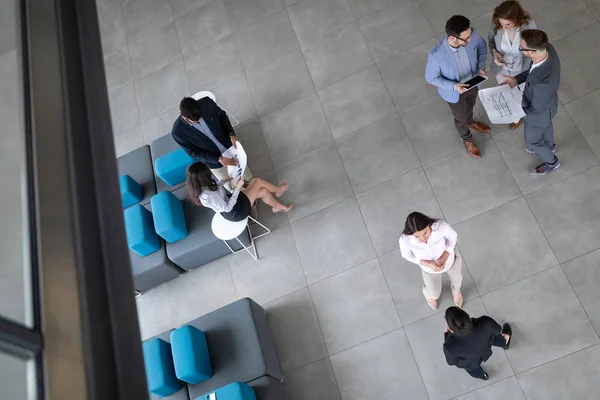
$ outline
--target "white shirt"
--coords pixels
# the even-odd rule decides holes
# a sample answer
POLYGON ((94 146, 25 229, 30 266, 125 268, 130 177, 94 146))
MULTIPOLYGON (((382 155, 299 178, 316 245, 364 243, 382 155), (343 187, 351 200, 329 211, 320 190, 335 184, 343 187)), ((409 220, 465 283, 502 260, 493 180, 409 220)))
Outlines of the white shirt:
POLYGON ((520 28, 516 28, 514 39, 513 38, 512 44, 508 36, 508 31, 503 30, 499 51, 503 56, 506 65, 502 69, 510 75, 513 76, 522 71, 522 65, 523 57, 521 51, 519 50, 520 42, 520 28), (513 72, 513 74, 509 73, 513 72))
POLYGON ((218 191, 213 191, 206 189, 202 191, 199 197, 201 204, 206 207, 211 209, 216 212, 228 212, 232 210, 236 203, 239 195, 239 190, 234 189, 229 199, 223 186, 226 182, 220 181, 217 183, 218 187, 218 191))
POLYGON ((444 221, 438 221, 431 225, 431 234, 427 242, 423 242, 412 235, 401 235, 399 242, 402 257, 409 261, 419 265, 423 271, 432 274, 438 274, 446 272, 453 265, 455 258, 454 248, 457 242, 457 232, 444 221), (443 269, 439 271, 435 271, 427 267, 420 264, 420 260, 435 261, 441 257, 445 250, 450 254, 443 269))
POLYGON ((538 67, 544 63, 548 58, 548 53, 545 58, 539 62, 537 63, 532 63, 532 64, 531 68, 529 72, 531 73, 536 67, 538 67))

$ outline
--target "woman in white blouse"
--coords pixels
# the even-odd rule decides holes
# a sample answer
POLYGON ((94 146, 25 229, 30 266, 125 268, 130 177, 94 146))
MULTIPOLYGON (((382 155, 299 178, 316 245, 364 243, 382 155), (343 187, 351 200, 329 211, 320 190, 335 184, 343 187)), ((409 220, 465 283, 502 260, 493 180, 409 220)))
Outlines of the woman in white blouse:
POLYGON ((399 241, 402 257, 420 266, 424 282, 422 292, 429 306, 435 310, 442 290, 442 275, 445 271, 450 279, 454 302, 458 307, 462 307, 463 297, 460 289, 462 284, 462 276, 461 272, 462 262, 460 255, 455 250, 457 239, 457 233, 445 221, 433 219, 419 212, 413 212, 407 217, 404 230, 399 241))
MULTIPOLYGON (((524 57, 519 49, 520 45, 520 32, 527 29, 537 29, 536 24, 531 18, 518 1, 509 0, 503 2, 495 8, 492 18, 492 26, 488 35, 488 41, 493 60, 491 67, 492 72, 496 77, 499 84, 506 80, 501 74, 511 76, 515 76, 529 68, 532 61, 524 57)), ((521 124, 520 120, 510 124, 508 128, 515 129, 521 124)))
POLYGON ((273 195, 280 197, 286 192, 289 186, 287 181, 278 186, 260 178, 254 178, 246 189, 242 189, 244 182, 241 178, 237 181, 231 194, 227 193, 223 185, 232 178, 225 179, 218 182, 213 179, 212 173, 206 165, 200 162, 195 162, 188 167, 186 175, 186 182, 189 198, 197 205, 201 205, 221 214, 226 219, 234 222, 241 221, 249 216, 253 205, 257 199, 261 199, 267 204, 271 206, 274 213, 291 211, 293 205, 285 206, 278 202, 273 195))

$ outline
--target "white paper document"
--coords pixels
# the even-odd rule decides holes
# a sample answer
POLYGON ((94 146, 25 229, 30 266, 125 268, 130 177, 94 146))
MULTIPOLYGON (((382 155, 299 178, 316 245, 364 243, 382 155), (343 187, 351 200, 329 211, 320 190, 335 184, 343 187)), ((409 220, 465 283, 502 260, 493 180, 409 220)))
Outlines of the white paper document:
POLYGON ((238 162, 238 166, 227 166, 228 175, 233 179, 231 181, 232 185, 235 185, 239 178, 243 177, 243 174, 247 166, 247 155, 243 147, 239 141, 236 143, 237 149, 232 146, 228 148, 226 152, 222 154, 223 157, 230 158, 235 158, 238 162))
POLYGON ((480 100, 483 105, 492 124, 508 124, 517 121, 526 115, 521 106, 524 84, 521 84, 511 89, 508 85, 504 85, 486 89, 481 89, 478 95, 480 100))

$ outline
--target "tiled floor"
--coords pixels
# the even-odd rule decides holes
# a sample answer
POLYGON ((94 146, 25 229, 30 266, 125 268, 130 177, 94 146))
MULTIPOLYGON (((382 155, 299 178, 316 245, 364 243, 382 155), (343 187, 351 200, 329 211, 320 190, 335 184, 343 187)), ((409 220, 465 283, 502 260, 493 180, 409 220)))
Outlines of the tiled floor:
POLYGON ((290 180, 286 201, 296 204, 290 215, 273 215, 263 206, 259 216, 274 232, 256 242, 261 259, 255 262, 245 254, 225 257, 144 294, 137 300, 144 339, 248 295, 269 310, 272 329, 291 400, 426 399, 597 399, 600 387, 596 372, 600 363, 600 129, 600 84, 596 71, 600 61, 600 0, 522 0, 541 28, 547 30, 562 60, 561 108, 554 122, 561 169, 545 177, 530 177, 527 172, 538 160, 524 152, 522 130, 508 131, 506 126, 494 126, 492 135, 476 136, 484 155, 479 161, 465 155, 447 106, 422 79, 427 55, 448 17, 459 12, 471 17, 474 25, 485 35, 496 0, 120 0, 98 0, 117 156, 168 133, 182 96, 211 89, 225 108, 243 122, 237 131, 249 152, 253 171, 272 181, 290 180), (508 352, 497 349, 486 366, 490 381, 472 380, 465 372, 446 366, 442 352, 443 310, 452 303, 449 290, 444 290, 437 313, 426 305, 420 292, 421 278, 418 268, 400 258, 397 242, 406 214, 414 209, 449 220, 459 233, 459 249, 463 253, 465 309, 473 315, 487 314, 513 324, 516 339, 508 352))

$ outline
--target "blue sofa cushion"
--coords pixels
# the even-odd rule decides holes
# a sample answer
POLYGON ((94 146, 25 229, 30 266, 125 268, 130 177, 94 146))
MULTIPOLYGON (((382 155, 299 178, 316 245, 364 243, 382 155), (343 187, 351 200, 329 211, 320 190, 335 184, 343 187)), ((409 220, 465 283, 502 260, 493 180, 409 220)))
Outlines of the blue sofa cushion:
POLYGON ((143 350, 148 387, 150 393, 163 397, 168 396, 180 390, 182 386, 176 376, 173 361, 171 350, 171 345, 162 339, 156 338, 147 341, 143 343, 143 350))
POLYGON ((187 155, 183 149, 180 148, 155 160, 155 170, 157 175, 166 183, 170 186, 175 186, 185 181, 187 167, 195 161, 191 157, 187 155))
POLYGON ((123 207, 127 208, 141 201, 143 196, 142 191, 142 186, 132 178, 128 175, 124 175, 119 178, 120 189, 123 207))
POLYGON ((161 247, 159 238, 155 231, 151 212, 139 204, 129 208, 124 211, 124 215, 127 239, 129 248, 138 254, 143 257, 158 251, 161 247))
POLYGON ((170 192, 166 191, 158 194, 152 197, 151 202, 152 212, 156 233, 169 243, 173 243, 188 236, 182 201, 170 192))
POLYGON ((189 324, 172 331, 170 338, 176 375, 182 381, 192 384, 196 384, 207 380, 212 377, 213 373, 208 350, 205 333, 189 324))
POLYGON ((196 400, 256 400, 256 396, 253 388, 244 383, 236 382, 232 383, 220 388, 213 392, 208 393, 197 398, 196 400), (215 396, 211 397, 214 392, 215 396))

